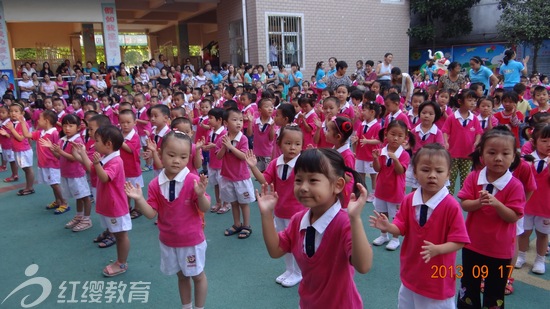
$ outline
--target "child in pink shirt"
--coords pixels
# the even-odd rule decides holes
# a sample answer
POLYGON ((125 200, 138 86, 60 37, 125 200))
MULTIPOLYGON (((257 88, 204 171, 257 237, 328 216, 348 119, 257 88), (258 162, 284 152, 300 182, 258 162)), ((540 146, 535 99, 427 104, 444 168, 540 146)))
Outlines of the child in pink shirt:
MULTIPOLYGON (((386 148, 372 150, 373 160, 373 167, 375 171, 379 173, 376 185, 377 189, 374 195, 374 206, 375 210, 393 219, 397 213, 398 205, 403 201, 405 194, 405 177, 406 167, 409 165, 410 157, 407 151, 402 146, 407 139, 412 148, 414 145, 414 138, 403 121, 396 120, 389 123, 385 130, 385 139, 387 142, 386 148)), ((388 242, 386 249, 392 251, 396 250, 400 244, 399 240, 395 235, 391 239, 387 233, 383 232, 380 236, 373 241, 373 245, 380 246, 388 242)))
POLYGON ((112 98, 107 95, 103 95, 100 100, 101 100, 101 108, 102 114, 106 115, 110 120, 113 125, 119 124, 118 123, 118 118, 115 114, 112 107, 112 98))
POLYGON ((466 225, 471 242, 463 248, 462 253, 463 274, 458 299, 458 308, 503 308, 505 299, 504 295, 509 272, 505 271, 503 276, 502 269, 508 270, 515 250, 516 222, 523 216, 525 203, 525 195, 522 183, 518 179, 514 178, 509 170, 515 156, 515 137, 508 131, 492 129, 484 134, 474 155, 476 162, 481 160, 486 166, 482 170, 470 173, 464 182, 464 185, 458 194, 463 210, 467 212, 466 225), (480 296, 480 287, 482 276, 476 275, 476 268, 486 273, 482 303, 480 296))
POLYGON ((498 119, 493 116, 493 109, 494 101, 492 97, 488 96, 483 98, 479 99, 477 105, 478 113, 477 117, 480 123, 482 130, 485 132, 489 130, 498 125, 498 119))
POLYGON ((384 124, 384 128, 388 127, 389 124, 394 121, 399 120, 403 122, 409 130, 411 128, 408 116, 401 111, 400 107, 400 98, 398 94, 394 93, 390 93, 385 99, 385 105, 387 109, 387 115, 384 124))
POLYGON ((208 112, 209 121, 209 125, 212 129, 210 135, 202 148, 209 152, 208 172, 209 184, 214 187, 216 201, 215 205, 211 207, 210 212, 214 213, 223 214, 227 212, 231 209, 231 205, 227 202, 223 202, 220 197, 220 186, 221 176, 220 174, 222 166, 222 160, 218 159, 216 155, 216 145, 227 132, 223 124, 223 118, 224 110, 220 108, 213 108, 208 112))
POLYGON ((275 137, 274 122, 271 117, 274 108, 272 99, 264 98, 258 103, 259 109, 259 116, 255 118, 254 123, 249 126, 246 134, 254 136, 254 154, 257 158, 258 164, 258 168, 262 173, 266 169, 271 160, 271 156, 273 151, 274 137, 275 137))
MULTIPOLYGON (((203 145, 210 135, 211 129, 208 123, 209 123, 208 113, 212 107, 212 103, 210 99, 202 99, 199 105, 199 111, 200 115, 196 115, 196 116, 193 120, 193 125, 196 126, 196 133, 194 136, 194 140, 195 144, 202 140, 203 145)), ((202 164, 202 169, 203 173, 207 173, 207 166, 209 159, 209 152, 201 149, 203 161, 202 164)))
POLYGON ((439 90, 437 94, 437 102, 440 108, 441 116, 436 122, 436 125, 441 131, 448 117, 453 113, 452 109, 448 106, 450 99, 450 95, 448 91, 446 90, 439 90))
POLYGON ((74 114, 82 120, 84 120, 84 112, 82 109, 82 103, 81 99, 75 97, 75 98, 72 99, 71 104, 73 108, 73 114, 74 114))
POLYGON ((315 118, 315 124, 316 128, 313 141, 317 146, 319 148, 332 148, 334 145, 328 142, 326 138, 328 123, 335 117, 339 114, 339 108, 340 104, 339 100, 335 97, 330 97, 324 98, 322 105, 322 112, 323 118, 319 117, 315 118), (324 120, 321 119, 324 118, 324 120))
POLYGON ((275 158, 279 157, 282 153, 278 142, 280 135, 281 128, 285 127, 288 125, 292 125, 294 121, 296 115, 294 107, 290 104, 279 104, 275 112, 274 123, 276 127, 274 139, 277 141, 273 146, 273 153, 271 157, 275 158))
MULTIPOLYGON (((146 105, 146 101, 144 95, 140 93, 134 96, 134 106, 136 110, 136 129, 140 140, 140 144, 144 152, 147 150, 147 138, 148 140, 147 132, 151 133, 151 124, 149 120, 148 111, 146 105)), ((147 171, 152 169, 152 162, 151 160, 148 162, 146 162, 143 171, 147 171)))
POLYGON ((353 280, 355 270, 363 274, 370 270, 372 263, 372 251, 364 230, 360 215, 366 201, 367 191, 357 173, 346 166, 341 155, 334 149, 321 148, 304 150, 297 160, 294 169, 294 193, 297 200, 308 209, 300 212, 293 216, 287 228, 277 234, 273 218, 273 212, 278 202, 278 194, 271 185, 263 184, 261 192, 258 196, 258 204, 261 214, 264 240, 269 254, 272 258, 279 258, 290 252, 294 257, 303 275, 298 291, 300 296, 300 308, 363 308, 363 303, 353 280), (346 212, 341 209, 340 198, 346 182, 347 172, 352 173, 356 189, 346 212))
POLYGON ((350 119, 354 119, 355 115, 354 114, 353 106, 348 101, 347 102, 349 93, 346 85, 340 85, 336 88, 335 93, 337 100, 338 98, 339 104, 339 110, 338 114, 348 118, 350 119))
POLYGON ((167 134, 170 130, 169 124, 170 122, 170 111, 168 107, 164 105, 160 104, 152 107, 148 110, 149 117, 152 127, 151 132, 147 132, 149 137, 147 143, 147 150, 144 154, 144 158, 147 162, 147 160, 152 159, 155 175, 159 176, 158 175, 162 169, 162 164, 158 155, 158 151, 161 147, 163 136, 167 134))
POLYGON ((516 148, 521 148, 520 143, 519 130, 525 118, 521 111, 517 110, 517 105, 519 101, 519 97, 516 92, 505 92, 501 99, 504 109, 493 116, 498 120, 498 124, 505 125, 511 130, 514 135, 516 139, 516 148))
POLYGON ((250 212, 249 203, 255 202, 253 186, 245 156, 249 149, 247 137, 242 133, 243 115, 237 108, 230 108, 224 112, 224 122, 227 128, 227 134, 220 140, 216 143, 216 154, 217 158, 222 160, 220 191, 220 196, 222 200, 232 203, 232 208, 234 223, 231 227, 225 230, 224 235, 227 236, 238 234, 239 239, 246 239, 251 235, 252 231, 250 224, 250 212), (242 222, 240 221, 242 211, 242 222))
MULTIPOLYGON (((277 232, 282 232, 287 228, 293 215, 305 209, 296 198, 294 194, 294 185, 295 175, 293 171, 302 147, 303 134, 299 128, 295 126, 286 126, 281 129, 281 135, 278 141, 283 153, 277 159, 270 162, 266 170, 262 173, 257 167, 257 158, 250 151, 247 155, 247 162, 256 179, 263 185, 273 184, 272 185, 279 198, 274 208, 275 224, 277 232)), ((299 283, 302 279, 302 273, 292 254, 288 253, 285 256, 285 263, 286 269, 284 273, 277 277, 275 281, 285 287, 290 287, 299 283)))
POLYGON ((394 235, 404 235, 404 240, 400 255, 400 275, 402 284, 399 291, 398 308, 454 308, 455 302, 456 276, 462 276, 461 268, 455 266, 456 260, 456 252, 466 244, 470 242, 459 203, 449 194, 446 184, 448 180, 451 163, 451 157, 441 144, 429 144, 418 151, 414 158, 413 167, 415 177, 420 185, 419 189, 407 195, 401 204, 398 213, 391 224, 386 216, 377 212, 370 218, 371 226, 394 235), (446 275, 440 276, 437 270, 444 269, 446 275))
POLYGON ((300 97, 298 101, 299 105, 301 108, 301 112, 296 115, 296 119, 295 121, 303 132, 304 134, 304 142, 302 146, 304 150, 309 147, 318 147, 314 141, 314 135, 317 129, 316 120, 318 117, 313 108, 314 103, 314 99, 311 97, 300 97))
POLYGON ((18 180, 18 169, 17 165, 13 151, 13 146, 11 141, 11 137, 8 130, 5 128, 6 124, 11 123, 11 120, 9 116, 9 110, 8 106, 4 105, 0 105, 0 145, 2 149, 2 166, 0 166, 0 171, 7 171, 6 165, 9 163, 12 175, 9 177, 4 179, 4 182, 12 182, 18 180), (8 133, 6 134, 2 134, 1 131, 8 133))
POLYGON ((244 92, 240 97, 240 103, 242 104, 243 122, 243 133, 247 136, 249 149, 253 149, 253 135, 247 133, 247 129, 252 125, 258 115, 258 107, 256 103, 257 95, 249 92, 244 92))
POLYGON ((207 291, 207 279, 204 271, 206 250, 207 244, 203 229, 203 215, 210 207, 210 199, 206 192, 208 181, 207 175, 198 176, 193 174, 185 167, 191 151, 191 138, 181 132, 173 131, 165 136, 161 149, 161 159, 164 169, 148 184, 148 197, 146 201, 140 186, 135 186, 128 182, 125 186, 125 190, 128 197, 134 199, 137 207, 147 218, 152 219, 158 216, 158 223, 161 258, 160 268, 163 273, 167 275, 177 274, 180 288, 180 297, 184 308, 192 308, 191 289, 191 279, 194 284, 195 308, 203 308, 205 304, 207 291), (195 259, 189 259, 190 255, 195 259))
MULTIPOLYGON (((187 167, 191 173, 197 175, 199 174, 198 170, 202 165, 203 161, 202 150, 202 146, 206 140, 203 138, 192 144, 192 149, 191 153, 187 167)), ((178 117, 171 122, 171 129, 177 131, 181 132, 189 136, 193 139, 195 133, 192 129, 192 124, 191 120, 186 118, 178 117)))
POLYGON ((53 109, 57 115, 58 120, 56 126, 58 132, 62 132, 62 121, 64 117, 69 114, 65 111, 66 107, 61 98, 57 98, 53 100, 53 109))

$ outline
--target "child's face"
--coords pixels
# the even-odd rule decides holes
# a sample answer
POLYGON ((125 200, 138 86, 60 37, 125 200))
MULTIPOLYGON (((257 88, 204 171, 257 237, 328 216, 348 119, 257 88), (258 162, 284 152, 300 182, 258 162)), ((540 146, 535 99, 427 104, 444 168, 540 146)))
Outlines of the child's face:
POLYGON ((482 97, 483 95, 483 87, 479 86, 475 91, 475 92, 478 97, 482 97))
POLYGON ((479 107, 479 111, 482 116, 485 117, 489 116, 491 114, 492 110, 492 105, 491 101, 486 100, 482 100, 480 103, 479 107))
POLYGON ((44 101, 44 106, 46 110, 52 110, 53 108, 53 104, 51 100, 49 99, 48 99, 44 101))
POLYGON ((292 159, 299 155, 302 149, 303 136, 300 132, 288 130, 284 134, 282 138, 279 146, 283 155, 283 159, 287 162, 292 159))
POLYGON ((0 110, 0 119, 3 120, 7 119, 9 117, 9 113, 7 109, 3 108, 1 109, 0 110))
POLYGON ((393 151, 397 150, 405 141, 406 137, 406 133, 404 129, 398 126, 394 126, 390 128, 386 134, 386 137, 388 144, 393 151))
POLYGON ((184 117, 185 115, 180 111, 182 110, 176 109, 178 110, 174 109, 170 111, 170 119, 172 119, 172 120, 180 117, 184 117))
POLYGON ((549 97, 548 91, 546 90, 542 91, 540 91, 535 94, 534 98, 536 102, 540 105, 546 105, 548 101, 549 97))
POLYGON ((176 127, 177 130, 191 137, 193 137, 194 133, 193 129, 192 131, 192 126, 188 123, 179 123, 176 127))
POLYGON ((329 120, 337 115, 339 111, 334 100, 329 100, 324 102, 323 103, 323 113, 324 113, 326 117, 324 118, 327 120, 329 120))
POLYGON ((334 121, 329 121, 326 127, 327 129, 325 136, 327 142, 334 145, 339 145, 341 136, 339 134, 338 130, 334 121))
POLYGON ((321 95, 321 99, 323 100, 329 97, 330 95, 331 94, 327 91, 322 91, 321 95))
POLYGON ((433 123, 435 119, 435 113, 434 108, 430 105, 428 105, 423 108, 421 113, 420 114, 420 118, 423 125, 427 126, 431 126, 433 123))
MULTIPOLYGON (((113 152, 112 143, 110 142, 104 143, 100 137, 98 137, 95 141, 94 146, 95 144, 95 150, 102 155, 107 155, 113 152)), ((94 134, 95 136, 95 131, 94 134)))
POLYGON ((152 109, 150 115, 151 113, 150 121, 153 126, 158 126, 156 127, 161 128, 165 126, 168 122, 169 121, 168 116, 164 115, 163 113, 156 109, 152 109))
POLYGON ((222 124, 222 120, 220 119, 216 119, 214 116, 210 115, 208 117, 208 125, 213 128, 217 128, 221 127, 222 124))
POLYGON ((184 101, 181 95, 177 95, 175 96, 174 96, 172 100, 173 104, 177 107, 181 107, 184 103, 184 101))
POLYGON ((447 105, 449 102, 449 94, 447 93, 440 93, 438 96, 437 100, 438 104, 442 107, 447 106, 447 105))
POLYGON ((370 88, 370 90, 377 94, 379 94, 380 90, 380 86, 379 84, 375 82, 375 83, 372 84, 370 88))
POLYGON ((267 100, 263 102, 261 107, 260 109, 260 113, 262 117, 271 117, 271 116, 273 113, 274 105, 273 107, 273 102, 269 100, 268 102, 267 100))
POLYGON ((477 103, 476 105, 477 101, 476 98, 468 97, 466 99, 465 97, 463 104, 461 105, 461 109, 466 109, 470 111, 471 111, 475 110, 477 103))
POLYGON ((199 106, 200 112, 202 116, 206 116, 211 109, 211 104, 208 102, 201 102, 199 106))
POLYGON ((134 119, 132 115, 125 114, 121 114, 118 118, 119 118, 119 123, 122 133, 126 134, 130 133, 135 126, 136 125, 136 121, 134 119))
POLYGON ((285 116, 284 118, 282 111, 279 109, 277 109, 276 112, 274 120, 275 124, 280 127, 284 126, 288 124, 288 120, 285 116))
POLYGON ((421 96, 413 96, 411 102, 411 106, 412 106, 414 111, 417 111, 419 106, 424 102, 424 98, 421 96))
POLYGON ((134 87, 134 91, 137 92, 141 92, 141 85, 139 84, 135 84, 134 87))
POLYGON ((76 111, 80 109, 81 107, 80 101, 78 100, 73 100, 71 103, 74 110, 76 111))
POLYGON ((134 98, 134 104, 137 110, 141 109, 145 104, 145 102, 142 96, 138 96, 134 98))
POLYGON ((232 99, 233 98, 229 92, 225 90, 223 92, 223 97, 228 100, 232 99))
POLYGON ((88 119, 88 125, 87 129, 89 136, 92 140, 95 140, 95 133, 99 127, 96 121, 89 121, 88 119))
POLYGON ((503 99, 503 106, 505 111, 510 112, 514 111, 514 110, 516 107, 516 103, 509 99, 505 99, 504 101, 503 99))
POLYGON ((362 116, 365 121, 369 122, 373 120, 374 120, 375 116, 375 111, 368 108, 363 108, 362 111, 362 116))
POLYGON ((158 102, 158 98, 154 97, 156 98, 151 98, 150 105, 153 106, 157 105, 159 101, 158 102))
POLYGON ((79 128, 80 127, 75 124, 63 124, 62 127, 63 131, 67 137, 71 137, 77 134, 79 128))
POLYGON ((58 113, 62 112, 65 108, 64 104, 60 101, 54 101, 53 108, 54 109, 56 113, 58 113))
POLYGON ((201 96, 200 92, 196 90, 195 89, 192 93, 193 100, 197 101, 200 100, 201 96))
POLYGON ((513 138, 509 137, 494 137, 485 141, 483 146, 482 157, 483 162, 486 166, 489 174, 498 178, 507 171, 514 160, 515 156, 515 142, 513 138))
POLYGON ((102 97, 101 100, 102 105, 105 107, 106 107, 110 105, 110 101, 108 97, 102 97))
POLYGON ((420 157, 414 169, 414 174, 419 183, 423 193, 433 196, 440 190, 441 190, 449 178, 449 163, 443 155, 429 155, 425 154, 420 157))
POLYGON ((190 143, 181 139, 176 137, 171 137, 168 141, 162 148, 160 155, 164 167, 166 176, 170 179, 174 178, 178 173, 186 167, 189 161, 190 157, 191 150, 190 143))
POLYGON ((310 104, 306 103, 300 105, 302 112, 305 114, 309 113, 312 109, 313 108, 310 104))
POLYGON ((545 158, 550 155, 550 138, 542 138, 540 137, 535 140, 535 147, 538 154, 540 158, 545 158))
POLYGON ((344 179, 340 177, 336 179, 330 179, 322 173, 314 173, 299 171, 295 174, 294 191, 295 197, 301 204, 308 208, 316 209, 321 213, 327 210, 335 202, 335 197, 342 191, 345 181, 344 179))
POLYGON ((44 130, 49 128, 49 122, 48 120, 44 118, 43 114, 40 114, 37 124, 39 129, 44 129, 44 130))
POLYGON ((248 96, 245 95, 240 97, 241 104, 246 107, 247 106, 251 104, 251 101, 248 96))
POLYGON ((347 100, 348 92, 346 88, 344 87, 339 87, 336 91, 336 96, 340 102, 345 102, 347 100))
POLYGON ((393 113, 397 112, 399 109, 399 102, 392 101, 388 99, 385 100, 385 105, 387 109, 388 112, 393 113))
POLYGON ((225 122, 228 131, 232 134, 237 134, 242 129, 243 125, 243 117, 242 113, 233 112, 229 112, 228 118, 225 122))

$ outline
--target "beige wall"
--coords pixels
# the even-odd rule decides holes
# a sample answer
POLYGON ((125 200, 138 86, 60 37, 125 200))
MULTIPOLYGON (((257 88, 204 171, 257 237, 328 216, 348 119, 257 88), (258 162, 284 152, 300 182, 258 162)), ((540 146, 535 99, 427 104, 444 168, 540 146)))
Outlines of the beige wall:
POLYGON ((71 45, 70 40, 70 35, 76 32, 81 33, 81 24, 69 23, 48 23, 36 22, 34 23, 7 23, 8 32, 10 33, 11 45, 12 48, 35 48, 37 43, 41 43, 56 47, 68 47, 71 45))
POLYGON ((53 19, 62 22, 72 22, 76 21, 83 22, 102 22, 101 2, 116 2, 113 0, 26 0, 3 0, 3 4, 6 20, 9 22, 47 22, 53 19))

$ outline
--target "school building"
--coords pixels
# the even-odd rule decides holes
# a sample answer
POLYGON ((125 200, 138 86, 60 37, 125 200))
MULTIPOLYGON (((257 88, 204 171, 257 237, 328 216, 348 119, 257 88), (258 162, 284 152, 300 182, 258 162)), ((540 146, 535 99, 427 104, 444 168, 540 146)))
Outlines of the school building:
POLYGON ((333 56, 348 62, 349 67, 354 69, 355 60, 382 60, 385 53, 390 52, 394 54, 394 65, 407 68, 409 56, 409 38, 406 33, 410 21, 409 0, 351 0, 345 1, 323 0, 80 0, 0 0, 0 70, 14 70, 24 59, 15 59, 16 49, 36 49, 36 61, 40 67, 43 61, 49 61, 54 69, 65 58, 75 61, 94 61, 101 48, 108 66, 118 66, 125 58, 126 39, 123 34, 141 35, 145 38, 149 56, 157 58, 162 52, 171 63, 180 63, 189 56, 189 46, 202 46, 204 53, 219 54, 219 60, 237 64, 244 62, 266 65, 274 56, 278 62, 289 66, 291 62, 299 62, 305 76, 313 73, 316 62, 333 56), (99 34, 99 40, 93 34, 99 34))

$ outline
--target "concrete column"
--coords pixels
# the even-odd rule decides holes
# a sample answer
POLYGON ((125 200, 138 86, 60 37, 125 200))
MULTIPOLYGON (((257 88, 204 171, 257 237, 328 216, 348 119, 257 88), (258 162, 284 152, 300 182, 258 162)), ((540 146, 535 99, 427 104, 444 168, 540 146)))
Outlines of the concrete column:
POLYGON ((189 57, 190 56, 189 51, 189 43, 188 24, 186 23, 179 23, 176 28, 177 41, 178 53, 178 63, 183 64, 185 59, 189 57))
POLYGON ((82 61, 82 48, 80 42, 80 36, 78 35, 71 35, 70 40, 70 44, 72 53, 74 58, 70 60, 72 64, 77 63, 75 62, 79 60, 82 61))
POLYGON ((82 24, 82 38, 84 50, 85 58, 83 62, 88 61, 92 61, 95 66, 97 57, 94 34, 94 31, 93 24, 82 24))
POLYGON ((156 55, 153 54, 159 49, 158 42, 158 38, 156 35, 149 33, 147 33, 148 41, 149 56, 148 59, 152 58, 156 55))

